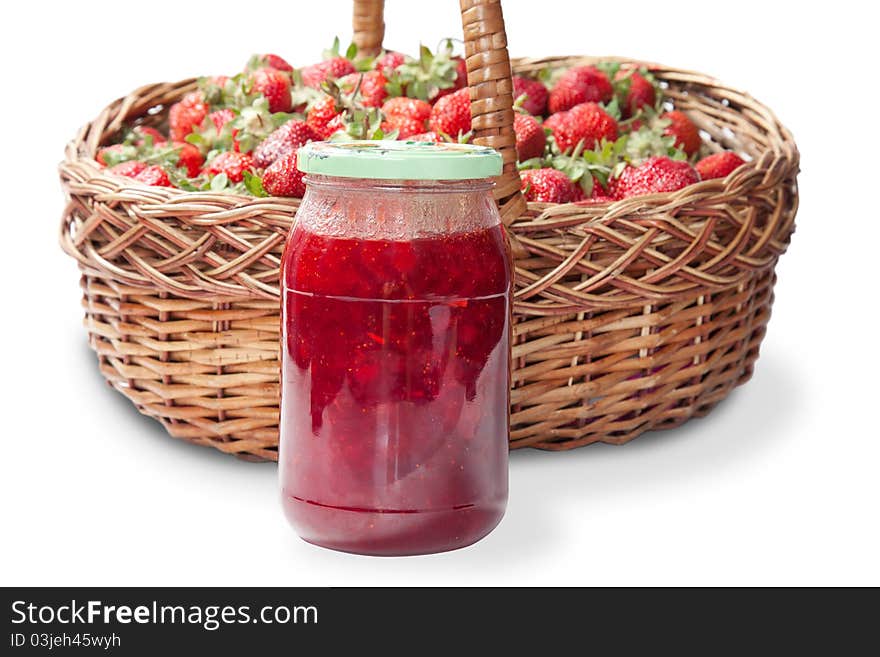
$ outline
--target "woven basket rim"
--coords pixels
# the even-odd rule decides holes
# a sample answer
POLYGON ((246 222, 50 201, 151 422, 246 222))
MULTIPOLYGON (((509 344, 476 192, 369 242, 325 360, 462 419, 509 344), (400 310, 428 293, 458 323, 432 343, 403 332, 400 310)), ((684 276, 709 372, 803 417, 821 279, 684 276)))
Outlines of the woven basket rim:
MULTIPOLYGON (((503 173, 495 193, 515 258, 532 258, 519 272, 515 303, 521 313, 532 315, 567 313, 574 308, 623 307, 634 302, 673 298, 702 286, 711 291, 739 284, 759 270, 768 269, 785 249, 795 224, 798 153, 792 137, 769 108, 747 95, 700 74, 649 63, 658 80, 668 82, 667 95, 679 109, 693 112, 696 123, 710 134, 712 149, 730 148, 745 154, 752 160, 723 179, 702 181, 674 192, 624 198, 610 203, 525 204, 519 191, 518 175, 515 196, 503 173), (617 263, 601 269, 580 262, 574 251, 556 248, 561 235, 570 235, 580 251, 596 241, 607 241, 617 253, 617 263), (784 180, 793 186, 793 207, 776 206, 768 231, 751 225, 757 208, 777 205, 784 180), (673 257, 653 249, 648 242, 659 234, 686 243, 682 253, 673 257), (718 220, 737 232, 730 245, 717 242, 710 237, 718 220), (658 270, 629 277, 626 269, 644 255, 658 270), (558 282, 577 268, 586 277, 572 289, 558 282), (690 265, 707 248, 709 253, 696 270, 690 265), (748 214, 730 215, 733 206, 748 214), (550 270, 541 269, 547 262, 556 262, 550 270)), ((194 78, 146 86, 110 104, 69 143, 59 173, 74 205, 89 197, 109 208, 115 207, 140 225, 112 238, 111 256, 137 241, 141 232, 157 230, 163 218, 172 217, 182 226, 215 235, 209 239, 233 239, 238 257, 216 269, 224 259, 214 255, 207 280, 198 275, 187 285, 154 269, 131 252, 132 262, 121 268, 89 245, 91 230, 103 224, 100 214, 75 234, 70 232, 67 211, 61 220, 61 248, 84 265, 108 271, 139 286, 148 280, 169 292, 190 295, 277 297, 278 288, 248 274, 250 263, 263 258, 289 228, 300 199, 276 197, 260 198, 225 192, 195 192, 148 186, 103 171, 93 156, 108 138, 127 123, 157 113, 196 87, 194 78), (251 225, 264 232, 260 243, 238 240, 231 231, 248 230, 251 225)), ((516 72, 531 72, 544 67, 596 62, 597 57, 577 56, 514 60, 516 72)), ((200 256, 188 237, 179 234, 171 239, 183 245, 187 258, 200 256)), ((617 57, 617 62, 645 63, 617 57)), ((177 266, 173 258, 162 266, 177 266)), ((129 220, 118 218, 120 227, 129 220)))

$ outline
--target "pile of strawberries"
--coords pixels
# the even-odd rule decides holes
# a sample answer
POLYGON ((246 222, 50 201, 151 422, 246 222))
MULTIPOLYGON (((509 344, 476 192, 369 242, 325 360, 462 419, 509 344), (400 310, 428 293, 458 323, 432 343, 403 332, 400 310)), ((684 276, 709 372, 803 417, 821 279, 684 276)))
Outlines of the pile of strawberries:
MULTIPOLYGON (((277 54, 253 56, 241 74, 200 79, 197 87, 167 109, 167 125, 141 124, 129 128, 115 144, 103 147, 95 158, 109 173, 129 177, 147 185, 173 187, 191 191, 228 191, 263 196, 301 197, 304 192, 303 176, 296 168, 296 150, 311 140, 400 139, 423 141, 468 141, 471 129, 471 112, 465 64, 448 40, 435 54, 423 46, 417 59, 390 50, 374 58, 358 57, 354 46, 340 54, 338 38, 322 61, 296 70, 277 54)), ((595 203, 644 194, 676 190, 706 178, 726 176, 744 161, 729 151, 709 155, 697 128, 687 116, 664 103, 661 88, 647 71, 609 63, 543 72, 537 77, 514 76, 516 145, 524 193, 529 201, 595 203)))
POLYGON ((664 100, 661 86, 647 70, 605 61, 594 66, 584 65, 557 71, 542 71, 538 77, 514 76, 517 114, 514 123, 522 188, 528 201, 555 203, 597 203, 662 192, 672 192, 705 179, 725 177, 745 162, 736 153, 725 151, 713 153, 703 141, 698 128, 687 114, 676 110, 664 100))

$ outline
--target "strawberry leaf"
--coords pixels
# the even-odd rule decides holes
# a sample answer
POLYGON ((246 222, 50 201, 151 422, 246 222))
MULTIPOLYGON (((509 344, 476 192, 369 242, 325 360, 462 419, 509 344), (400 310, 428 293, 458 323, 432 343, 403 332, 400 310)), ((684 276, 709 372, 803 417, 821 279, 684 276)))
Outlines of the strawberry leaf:
POLYGON ((139 149, 132 145, 124 145, 119 148, 115 148, 111 150, 104 150, 102 156, 106 166, 111 167, 117 164, 131 160, 138 159, 140 155, 139 149))
POLYGON ((260 139, 252 134, 245 133, 235 140, 239 151, 243 153, 249 153, 255 148, 261 139, 260 139))
POLYGON ((618 72, 621 68, 621 64, 618 62, 612 62, 606 61, 604 62, 599 62, 594 66, 599 70, 604 73, 610 80, 614 80, 614 79, 618 72))
POLYGON ((221 191, 227 188, 229 181, 228 176, 224 173, 220 173, 212 178, 210 181, 210 191, 221 191))
POLYGON ((198 147, 207 146, 208 144, 207 140, 200 134, 194 132, 187 135, 183 140, 198 147))
POLYGON ((406 96, 426 100, 434 99, 441 89, 446 89, 454 87, 457 76, 457 61, 452 58, 451 49, 433 54, 427 46, 421 45, 419 59, 415 61, 408 61, 397 68, 395 83, 397 88, 406 90, 406 96))
POLYGON ((336 36, 330 49, 325 49, 322 54, 323 59, 326 60, 331 59, 340 55, 340 40, 338 36, 336 36))
POLYGON ((311 109, 314 104, 325 96, 325 93, 320 90, 309 87, 305 87, 300 85, 295 88, 292 92, 292 105, 295 107, 299 107, 305 105, 307 109, 311 109))
POLYGON ((176 187, 185 191, 200 191, 200 188, 192 183, 191 181, 186 178, 171 178, 172 182, 176 187))
POLYGON ((263 187, 261 178, 247 170, 243 171, 243 182, 246 190, 256 197, 266 197, 268 196, 263 187))
POLYGON ((420 44, 420 62, 423 68, 428 69, 433 62, 434 56, 430 49, 426 46, 420 44))
POLYGON ((271 121, 273 128, 279 127, 294 118, 303 118, 301 117, 297 117, 295 113, 276 112, 271 114, 271 121))
POLYGON ((545 164, 542 158, 531 158, 517 164, 517 169, 521 171, 531 169, 539 169, 545 166, 545 164))
POLYGON ((387 94, 392 97, 400 96, 404 95, 405 85, 402 81, 399 73, 396 71, 389 71, 386 75, 386 80, 385 89, 387 94))
POLYGON ((523 107, 524 103, 528 100, 529 96, 525 93, 524 93, 515 98, 512 108, 515 112, 525 114, 529 114, 523 107))
POLYGON ((592 195, 593 187, 594 187, 593 176, 589 174, 580 177, 579 184, 584 193, 584 197, 588 198, 592 195))
POLYGON ((354 62, 356 71, 361 72, 368 72, 374 68, 375 58, 369 57, 363 57, 358 59, 354 62))
POLYGON ((615 96, 607 103, 601 105, 607 114, 608 114, 617 121, 620 121, 622 117, 619 101, 617 96, 615 96))

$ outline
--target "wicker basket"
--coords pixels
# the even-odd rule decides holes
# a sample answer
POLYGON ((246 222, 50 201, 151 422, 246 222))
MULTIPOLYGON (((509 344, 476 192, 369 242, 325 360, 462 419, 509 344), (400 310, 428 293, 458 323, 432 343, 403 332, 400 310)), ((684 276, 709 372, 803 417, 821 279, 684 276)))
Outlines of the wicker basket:
MULTIPOLYGON (((703 75, 649 64, 678 109, 686 111, 711 138, 712 147, 734 149, 753 158, 726 179, 702 182, 674 193, 633 198, 598 206, 526 204, 519 191, 512 126, 512 86, 501 7, 497 0, 461 0, 475 140, 500 150, 506 163, 495 192, 517 256, 514 336, 511 447, 566 449, 595 442, 622 443, 649 429, 668 428, 705 413, 751 375, 770 313, 775 263, 790 241, 797 205, 798 152, 790 134, 764 105, 703 75)), ((298 203, 296 199, 257 198, 150 187, 104 173, 94 160, 97 149, 128 122, 162 123, 162 109, 196 86, 194 80, 143 87, 107 107, 68 147, 59 173, 68 199, 61 225, 61 245, 81 266, 85 324, 105 378, 144 413, 161 421, 171 435, 250 459, 276 459, 278 413, 278 261, 298 203)), ((362 50, 378 50, 383 40, 382 1, 355 1, 354 36, 362 50)), ((513 61, 517 73, 586 61, 584 57, 513 61)))

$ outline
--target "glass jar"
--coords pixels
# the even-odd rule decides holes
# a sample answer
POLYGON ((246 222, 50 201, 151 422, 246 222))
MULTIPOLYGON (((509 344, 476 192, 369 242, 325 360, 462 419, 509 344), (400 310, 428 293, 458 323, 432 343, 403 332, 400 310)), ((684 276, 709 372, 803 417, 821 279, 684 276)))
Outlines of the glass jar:
POLYGON ((502 518, 507 499, 510 367, 511 260, 508 245, 492 195, 492 177, 501 173, 501 157, 491 149, 463 145, 373 141, 307 144, 298 154, 299 169, 306 172, 306 191, 287 242, 282 265, 282 371, 279 463, 284 512, 305 541, 337 550, 374 555, 404 555, 446 551, 469 545, 489 533, 502 518))

